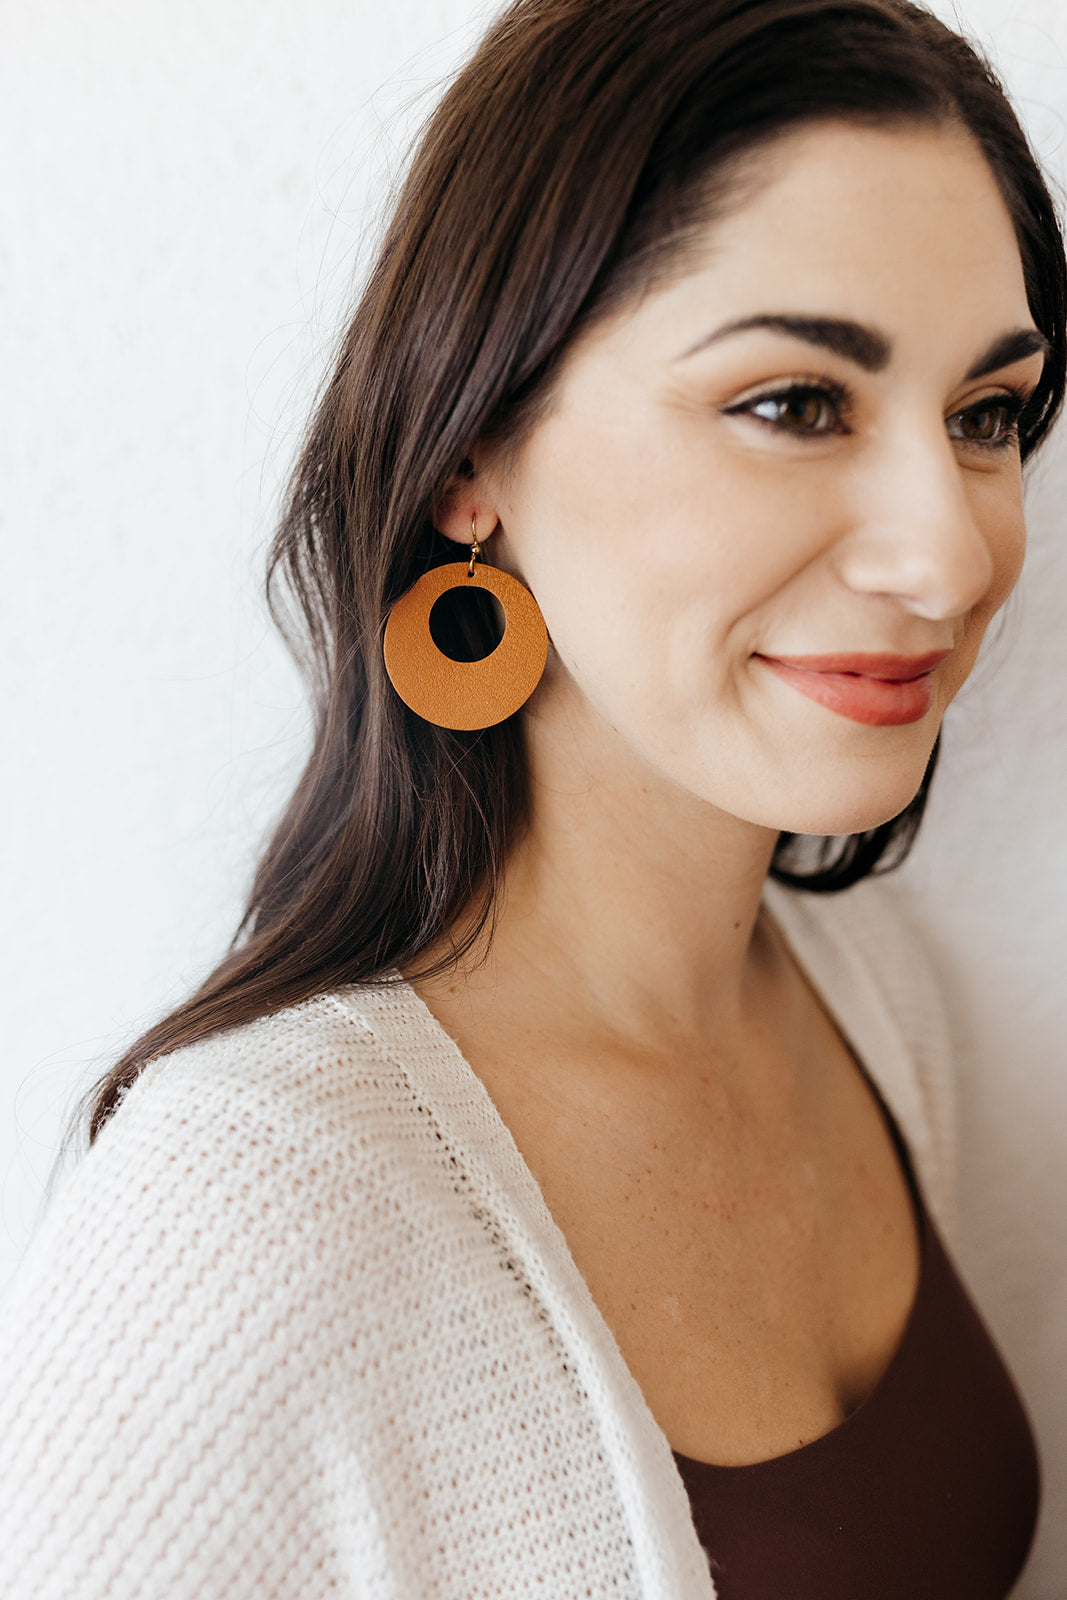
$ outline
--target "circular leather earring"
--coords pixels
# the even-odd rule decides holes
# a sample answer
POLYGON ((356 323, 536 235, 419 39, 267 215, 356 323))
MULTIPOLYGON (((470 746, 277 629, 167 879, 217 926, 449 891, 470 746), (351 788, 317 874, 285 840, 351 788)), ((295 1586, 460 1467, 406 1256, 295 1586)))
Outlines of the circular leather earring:
POLYGON ((384 656, 387 673, 400 699, 422 719, 449 729, 475 730, 496 725, 518 710, 531 695, 542 675, 547 657, 547 629, 540 609, 530 591, 509 573, 475 562, 482 555, 472 515, 470 562, 447 563, 424 574, 396 602, 389 613, 384 634, 384 656), (489 591, 501 605, 505 620, 503 636, 495 649, 481 660, 468 662, 452 660, 437 647, 429 628, 430 613, 439 596, 452 589, 470 586, 489 591))

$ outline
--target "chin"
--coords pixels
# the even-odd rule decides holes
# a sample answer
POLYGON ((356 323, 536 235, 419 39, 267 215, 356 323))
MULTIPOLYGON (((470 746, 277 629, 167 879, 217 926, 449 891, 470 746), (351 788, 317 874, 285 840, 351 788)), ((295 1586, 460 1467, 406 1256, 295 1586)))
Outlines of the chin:
POLYGON ((894 819, 911 803, 919 789, 923 775, 921 771, 913 783, 889 786, 883 785, 877 794, 847 796, 839 793, 831 798, 821 797, 807 805, 795 803, 784 808, 773 825, 780 830, 798 834, 840 836, 872 830, 894 819))
POLYGON ((941 723, 939 715, 901 729, 859 729, 859 748, 847 749, 850 740, 807 744, 792 740, 775 750, 774 773, 760 803, 763 823, 779 830, 798 834, 837 836, 867 832, 895 819, 912 803, 923 782, 941 723))

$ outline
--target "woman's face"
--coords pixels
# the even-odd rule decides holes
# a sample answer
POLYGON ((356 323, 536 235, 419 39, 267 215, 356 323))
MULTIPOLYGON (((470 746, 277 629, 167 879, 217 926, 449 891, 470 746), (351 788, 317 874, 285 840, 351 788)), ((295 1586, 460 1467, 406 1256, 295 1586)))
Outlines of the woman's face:
POLYGON ((759 156, 748 198, 711 227, 684 274, 592 328, 568 353, 550 411, 507 460, 478 459, 481 526, 500 520, 491 548, 495 561, 522 576, 541 605, 554 649, 528 713, 536 740, 566 729, 589 765, 624 754, 641 774, 770 828, 829 835, 869 828, 900 812, 917 790, 945 710, 970 672, 987 625, 1017 581, 1025 533, 1014 417, 1043 365, 1009 215, 985 161, 969 137, 954 129, 872 130, 828 121, 787 135, 759 156))

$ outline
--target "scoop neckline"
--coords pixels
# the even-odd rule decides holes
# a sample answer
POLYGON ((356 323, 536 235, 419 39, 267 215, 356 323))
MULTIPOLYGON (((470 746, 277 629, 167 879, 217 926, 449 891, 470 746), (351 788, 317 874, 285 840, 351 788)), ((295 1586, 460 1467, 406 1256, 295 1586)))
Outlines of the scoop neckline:
POLYGON ((732 1475, 791 1468, 802 1457, 806 1459, 839 1445, 844 1435, 867 1421, 867 1414, 879 1404, 892 1383, 913 1341, 922 1303, 929 1290, 932 1223, 917 1182, 900 1155, 906 1148, 894 1122, 877 1087, 864 1072, 886 1120, 912 1201, 918 1238, 919 1270, 914 1294, 899 1337, 887 1364, 871 1390, 857 1406, 827 1431, 790 1450, 752 1462, 736 1463, 708 1462, 671 1449, 676 1463, 682 1463, 697 1474, 732 1475))
POLYGON ((769 1470, 836 1446, 845 1432, 867 1419, 865 1415, 892 1382, 913 1337, 921 1302, 928 1287, 931 1222, 906 1139, 862 1053, 846 1029, 836 1009, 801 956, 775 905, 768 906, 766 894, 761 903, 802 975, 836 1026, 880 1111, 910 1197, 919 1251, 919 1268, 914 1294, 901 1332, 889 1360, 872 1389, 857 1406, 830 1429, 794 1449, 747 1463, 710 1463, 672 1450, 673 1458, 700 1473, 723 1475, 769 1470))
MULTIPOLYGON (((794 1449, 750 1463, 724 1464, 707 1462, 675 1452, 659 1425, 652 1418, 663 1444, 678 1470, 679 1461, 698 1473, 730 1474, 769 1470, 826 1447, 868 1410, 892 1377, 912 1333, 928 1269, 928 1237, 931 1224, 911 1150, 876 1078, 866 1064, 867 1051, 861 1049, 839 1008, 825 988, 822 979, 798 948, 789 889, 769 879, 761 896, 761 911, 766 912, 802 976, 826 1011, 850 1052, 859 1072, 882 1112, 911 1199, 919 1250, 919 1269, 914 1296, 894 1352, 874 1387, 857 1408, 827 1432, 794 1449)), ((431 1035, 478 1088, 492 1123, 503 1134, 524 1179, 532 1188, 603 1329, 607 1332, 632 1385, 644 1398, 572 1256, 566 1240, 545 1202, 542 1191, 486 1088, 454 1038, 399 968, 392 968, 390 987, 406 993, 431 1035)))

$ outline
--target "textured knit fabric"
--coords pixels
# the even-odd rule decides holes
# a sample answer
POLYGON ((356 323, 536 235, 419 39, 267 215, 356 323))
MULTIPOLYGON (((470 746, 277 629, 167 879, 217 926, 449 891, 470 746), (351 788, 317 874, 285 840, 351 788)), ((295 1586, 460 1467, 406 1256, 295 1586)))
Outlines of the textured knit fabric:
MULTIPOLYGON (((523 1160, 479 1079, 412 989, 405 984, 326 995, 155 1061, 142 1075, 50 1209, 0 1317, 0 1592, 26 1600, 300 1600, 713 1600, 713 1585, 669 1444, 652 1417, 523 1160)), ((769 909, 902 1128, 929 1204, 947 1225, 952 1187, 948 1057, 944 1025, 925 962, 882 883, 823 898, 768 887, 769 909)))
POLYGON ((875 1390, 840 1425, 810 1443, 773 1459, 743 1466, 715 1466, 675 1454, 721 1600, 918 1600, 1006 1600, 1022 1569, 1033 1538, 1039 1502, 1039 1470, 1035 1441, 1017 1391, 915 1188, 914 1193, 923 1260, 916 1297, 898 1348, 875 1390))

